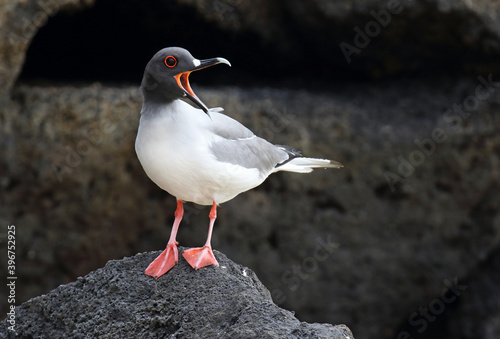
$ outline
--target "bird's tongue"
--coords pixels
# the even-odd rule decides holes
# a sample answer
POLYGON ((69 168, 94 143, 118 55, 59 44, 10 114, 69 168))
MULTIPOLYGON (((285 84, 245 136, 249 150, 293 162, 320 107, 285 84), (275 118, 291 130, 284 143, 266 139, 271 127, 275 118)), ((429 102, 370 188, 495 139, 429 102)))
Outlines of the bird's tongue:
POLYGON ((185 73, 181 73, 175 76, 178 86, 182 89, 188 93, 192 96, 196 98, 197 98, 196 94, 194 92, 191 87, 188 79, 191 72, 183 72, 185 73))
POLYGON ((183 90, 184 90, 188 98, 206 113, 208 114, 209 110, 206 106, 196 95, 192 89, 189 82, 188 78, 190 74, 193 71, 189 71, 181 73, 180 73, 175 76, 176 81, 179 87, 183 90))

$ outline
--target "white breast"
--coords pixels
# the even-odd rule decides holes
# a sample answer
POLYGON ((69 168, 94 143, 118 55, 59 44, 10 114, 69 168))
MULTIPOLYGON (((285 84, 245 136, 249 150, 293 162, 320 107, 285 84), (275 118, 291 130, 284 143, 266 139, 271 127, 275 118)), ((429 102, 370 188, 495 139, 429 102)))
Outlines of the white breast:
POLYGON ((203 205, 211 205, 213 201, 222 203, 231 199, 238 194, 259 185, 265 178, 261 178, 257 169, 250 169, 240 166, 223 162, 217 161, 210 151, 210 145, 220 137, 210 132, 208 126, 213 121, 201 110, 195 108, 180 100, 176 100, 171 104, 163 107, 154 112, 145 112, 141 116, 135 147, 138 158, 149 178, 161 188, 182 201, 188 201, 203 205))

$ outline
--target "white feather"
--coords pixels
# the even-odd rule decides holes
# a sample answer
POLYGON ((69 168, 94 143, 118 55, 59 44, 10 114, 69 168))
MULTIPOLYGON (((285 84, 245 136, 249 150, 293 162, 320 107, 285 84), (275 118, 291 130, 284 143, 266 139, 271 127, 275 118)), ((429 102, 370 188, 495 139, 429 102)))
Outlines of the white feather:
POLYGON ((283 165, 275 168, 274 172, 281 171, 286 171, 302 173, 307 173, 311 172, 315 168, 340 168, 344 167, 338 162, 332 161, 325 159, 312 158, 302 157, 298 157, 291 160, 283 165))

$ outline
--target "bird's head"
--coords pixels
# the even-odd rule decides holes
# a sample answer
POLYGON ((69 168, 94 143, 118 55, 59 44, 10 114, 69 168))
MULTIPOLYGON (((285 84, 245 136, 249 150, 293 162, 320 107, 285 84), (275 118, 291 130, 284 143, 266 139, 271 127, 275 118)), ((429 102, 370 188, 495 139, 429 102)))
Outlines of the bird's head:
POLYGON ((191 72, 222 63, 231 66, 228 60, 221 58, 215 58, 200 60, 193 57, 187 50, 177 47, 171 47, 163 49, 156 53, 146 66, 141 85, 141 87, 145 100, 156 101, 160 103, 164 103, 185 97, 189 99, 206 113, 208 114, 209 110, 205 104, 196 96, 191 87, 188 79, 191 72))

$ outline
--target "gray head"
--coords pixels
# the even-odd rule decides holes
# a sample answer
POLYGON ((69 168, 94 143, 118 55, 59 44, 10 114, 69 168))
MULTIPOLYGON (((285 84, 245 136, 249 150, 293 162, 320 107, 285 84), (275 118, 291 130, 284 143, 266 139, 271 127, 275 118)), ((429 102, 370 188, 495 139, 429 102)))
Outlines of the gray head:
POLYGON ((199 60, 193 57, 187 50, 177 47, 170 47, 163 49, 156 53, 146 66, 141 85, 141 89, 144 97, 145 102, 167 103, 180 98, 186 97, 208 114, 208 109, 204 103, 198 98, 191 88, 188 78, 191 72, 222 63, 232 66, 225 58, 215 58, 203 60, 199 60))

